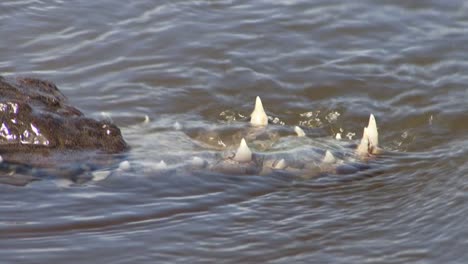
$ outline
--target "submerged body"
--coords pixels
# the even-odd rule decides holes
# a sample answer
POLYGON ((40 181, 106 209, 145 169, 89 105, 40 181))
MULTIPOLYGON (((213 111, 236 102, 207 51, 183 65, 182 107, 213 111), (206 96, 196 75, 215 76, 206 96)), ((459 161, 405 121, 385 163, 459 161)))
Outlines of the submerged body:
MULTIPOLYGON (((118 167, 114 154, 120 153, 126 150, 127 146, 118 128, 107 121, 97 121, 86 117, 77 109, 70 105, 54 84, 46 81, 28 78, 7 79, 0 77, 0 115, 2 123, 0 129, 0 153, 2 157, 0 183, 23 185, 33 180, 44 177, 55 177, 72 179, 76 183, 87 179, 76 179, 77 175, 83 175, 83 172, 112 166, 127 170, 141 168, 145 174, 158 174, 174 170, 187 172, 200 171, 212 172, 221 174, 256 175, 268 175, 278 173, 284 173, 305 177, 309 177, 327 173, 353 172, 363 167, 357 164, 365 163, 368 157, 378 153, 378 136, 375 118, 371 115, 368 126, 364 130, 363 137, 357 148, 350 148, 348 142, 327 138, 318 138, 310 137, 299 127, 276 126, 268 125, 268 118, 260 98, 256 98, 255 106, 248 124, 227 125, 209 133, 204 130, 198 132, 205 137, 190 137, 190 131, 183 131, 179 124, 177 131, 181 140, 192 146, 186 151, 177 153, 179 161, 173 162, 164 158, 158 159, 142 164, 141 161, 123 162, 118 167)), ((170 143, 176 150, 181 141, 173 140, 170 143)), ((104 179, 110 172, 93 174, 104 179)))
POLYGON ((177 165, 165 165, 165 168, 188 170, 199 169, 224 174, 249 175, 268 175, 278 173, 284 173, 302 177, 311 177, 324 174, 349 174, 367 168, 368 159, 379 153, 377 125, 374 115, 370 115, 369 122, 364 131, 363 136, 359 144, 329 137, 310 137, 300 127, 274 126, 268 125, 268 118, 264 110, 261 100, 257 97, 254 110, 251 115, 250 124, 240 125, 236 124, 231 127, 227 125, 221 127, 217 135, 215 130, 205 137, 197 136, 193 139, 196 145, 206 149, 212 149, 214 153, 208 155, 202 151, 194 151, 191 155, 204 162, 198 162, 199 166, 194 166, 191 158, 186 162, 182 162, 177 165), (252 150, 249 146, 253 146, 252 150))

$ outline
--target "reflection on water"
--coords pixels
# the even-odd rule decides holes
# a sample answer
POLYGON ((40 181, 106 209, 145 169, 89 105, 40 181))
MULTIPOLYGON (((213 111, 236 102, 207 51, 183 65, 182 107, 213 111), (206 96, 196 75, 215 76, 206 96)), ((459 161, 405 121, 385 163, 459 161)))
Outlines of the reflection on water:
MULTIPOLYGON (((318 262, 345 263, 463 263, 466 258, 468 172, 467 109, 467 47, 468 5, 462 1, 435 2, 373 1, 355 3, 339 1, 164 1, 160 3, 144 0, 119 3, 115 1, 7 1, 0 2, 1 33, 4 37, 0 43, 0 74, 35 76, 55 82, 71 101, 87 115, 99 119, 110 118, 120 127, 131 148, 127 157, 131 163, 140 166, 135 170, 120 170, 101 181, 66 188, 58 187, 54 181, 39 181, 21 188, 1 184, 0 231, 1 259, 7 263, 68 262, 98 261, 102 263, 207 262, 243 262, 302 263, 318 262), (261 96, 268 114, 281 126, 304 125, 311 140, 329 138, 338 133, 358 140, 370 112, 376 116, 379 124, 380 144, 386 151, 370 169, 349 177, 337 175, 305 179, 285 175, 243 176, 173 171, 158 173, 150 168, 162 160, 174 165, 197 147, 192 140, 205 131, 220 131, 227 122, 236 127, 252 110, 252 102, 257 95, 261 96)), ((231 129, 221 134, 229 138, 231 129)))

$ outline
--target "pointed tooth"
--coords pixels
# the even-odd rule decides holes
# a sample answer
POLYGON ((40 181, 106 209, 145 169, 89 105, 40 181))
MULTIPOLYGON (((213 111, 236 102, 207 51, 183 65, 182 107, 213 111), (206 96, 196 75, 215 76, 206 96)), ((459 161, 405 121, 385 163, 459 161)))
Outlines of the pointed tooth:
POLYGON ((258 95, 256 98, 255 107, 256 111, 257 109, 259 110, 263 110, 263 105, 260 97, 258 95))
POLYGON ((173 126, 174 130, 181 130, 182 129, 182 125, 178 122, 176 121, 173 126))
POLYGON ((153 168, 157 170, 162 170, 167 169, 167 164, 163 161, 165 160, 161 160, 159 163, 155 164, 153 168))
POLYGON ((327 150, 324 157, 322 161, 324 163, 330 164, 335 162, 336 160, 336 159, 332 153, 328 150, 327 150))
POLYGON ((368 126, 364 128, 363 136, 359 145, 356 151, 359 155, 364 156, 368 154, 376 154, 378 151, 378 131, 376 122, 375 118, 373 114, 371 114, 369 120, 368 126))
POLYGON ((244 138, 242 138, 240 145, 233 159, 238 162, 250 162, 252 159, 252 153, 247 144, 244 138))
POLYGON ((128 160, 124 160, 126 161, 123 161, 119 164, 118 169, 119 170, 127 171, 131 169, 131 165, 129 161, 128 160))
POLYGON ((287 165, 284 159, 280 159, 282 160, 277 161, 273 164, 273 168, 276 169, 285 169, 287 165))
POLYGON ((358 154, 359 155, 363 156, 368 154, 369 148, 368 131, 367 127, 365 127, 363 132, 363 136, 360 143, 357 148, 356 151, 358 154))
POLYGON ((296 133, 298 137, 305 137, 306 135, 302 128, 298 127, 300 126, 296 126, 295 125, 294 130, 296 133))
POLYGON ((259 96, 258 97, 257 95, 254 109, 251 115, 251 118, 250 123, 255 126, 267 126, 268 122, 268 117, 266 114, 265 110, 264 110, 262 102, 259 96))
POLYGON ((190 162, 192 166, 198 168, 202 168, 206 166, 207 162, 203 159, 199 157, 195 156, 195 158, 194 156, 190 162))
POLYGON ((371 114, 369 120, 369 122, 367 128, 368 139, 370 144, 372 148, 377 148, 378 146, 378 133, 377 126, 375 118, 373 114, 371 114))
POLYGON ((342 133, 337 133, 335 137, 337 140, 341 140, 342 139, 341 134, 342 133))
POLYGON ((101 181, 106 179, 111 173, 111 171, 107 170, 100 170, 102 171, 98 171, 92 172, 92 176, 93 176, 92 180, 95 181, 101 181))

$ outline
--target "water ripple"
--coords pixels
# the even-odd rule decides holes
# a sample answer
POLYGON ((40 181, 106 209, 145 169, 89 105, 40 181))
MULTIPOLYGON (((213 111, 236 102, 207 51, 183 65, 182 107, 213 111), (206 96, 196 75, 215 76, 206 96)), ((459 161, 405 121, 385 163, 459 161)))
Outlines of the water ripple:
POLYGON ((307 263, 311 260, 329 263, 462 263, 466 258, 467 175, 468 139, 466 135, 468 93, 466 87, 468 5, 462 1, 372 1, 358 2, 286 0, 282 1, 145 1, 65 1, 9 0, 0 2, 0 21, 4 38, 0 44, 0 68, 3 75, 31 75, 54 81, 73 103, 90 116, 101 118, 104 111, 119 125, 132 148, 126 157, 136 170, 112 174, 108 179, 65 188, 56 186, 55 181, 40 181, 22 188, 1 185, 0 230, 1 260, 8 262, 60 262, 82 262, 90 259, 108 263, 199 262, 232 262, 307 263), (261 95, 268 114, 291 126, 305 122, 321 132, 310 136, 330 138, 338 131, 359 137, 370 112, 378 119, 380 141, 385 153, 372 162, 371 169, 346 176, 334 175, 307 179, 282 176, 263 177, 214 175, 194 172, 162 174, 148 169, 162 158, 172 165, 187 159, 200 149, 189 135, 191 131, 214 133, 228 123, 219 113, 232 113, 235 127, 251 112, 253 97, 261 95), (336 112, 341 115, 333 122, 327 122, 326 115, 336 112), (311 113, 312 119, 306 120, 302 113, 311 113), (176 130, 175 122, 187 130, 176 130), (116 252, 123 244, 127 250, 116 252))

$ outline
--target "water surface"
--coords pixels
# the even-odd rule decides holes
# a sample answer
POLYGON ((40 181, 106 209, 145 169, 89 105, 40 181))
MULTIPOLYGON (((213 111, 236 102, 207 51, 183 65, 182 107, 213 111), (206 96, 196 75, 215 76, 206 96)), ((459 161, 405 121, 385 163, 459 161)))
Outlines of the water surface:
POLYGON ((101 181, 84 183, 65 188, 50 180, 35 182, 25 187, 0 185, 0 259, 5 263, 164 263, 464 263, 468 257, 468 205, 468 107, 468 5, 463 1, 360 1, 228 1, 83 1, 29 1, 5 0, 0 3, 0 74, 5 75, 25 75, 47 79, 56 83, 73 104, 93 118, 111 118, 121 129, 132 149, 128 154, 129 161, 149 168, 162 159, 174 163, 193 149, 190 139, 174 129, 175 121, 187 128, 204 131, 250 114, 255 96, 261 95, 268 114, 287 126, 299 125, 321 129, 322 137, 332 137, 339 130, 357 140, 371 112, 378 118, 381 145, 388 153, 376 161, 372 169, 349 179, 331 175, 329 179, 225 175, 188 173, 121 172, 101 181), (339 114, 337 119, 326 118, 335 113, 339 114))

